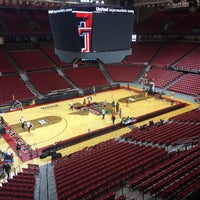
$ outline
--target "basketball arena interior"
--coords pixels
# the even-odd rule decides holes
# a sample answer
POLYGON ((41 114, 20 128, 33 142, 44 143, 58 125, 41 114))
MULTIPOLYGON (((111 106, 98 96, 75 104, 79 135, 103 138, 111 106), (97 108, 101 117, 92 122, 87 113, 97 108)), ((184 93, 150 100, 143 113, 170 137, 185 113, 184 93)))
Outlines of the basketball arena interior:
POLYGON ((200 42, 200 0, 112 0, 96 1, 18 0, 0 0, 0 162, 0 200, 157 200, 200 200, 200 42), (33 127, 24 131, 20 120, 21 112, 26 119, 30 117, 33 127), (5 167, 8 163, 12 169, 7 173, 5 167), (70 7, 81 8, 83 12, 75 11, 70 7), (91 14, 88 7, 98 9, 91 14), (53 140, 56 130, 61 134, 55 135, 59 140, 53 140), (118 100, 123 113, 115 104, 118 100), (63 130, 68 131, 68 136, 64 135, 63 130), (20 143, 20 151, 15 147, 20 143), (72 26, 74 33, 69 35, 72 26), (38 142, 38 149, 33 147, 38 142), (53 35, 58 29, 58 35, 53 35), (88 125, 83 127, 83 121, 88 125), (48 133, 53 135, 48 139, 48 133), (81 27, 77 30, 78 22, 81 27), (102 20, 98 13, 102 13, 102 20), (41 112, 46 116, 42 118, 41 112), (102 104, 103 109, 98 105, 102 104), (65 116, 69 121, 64 120, 65 116))

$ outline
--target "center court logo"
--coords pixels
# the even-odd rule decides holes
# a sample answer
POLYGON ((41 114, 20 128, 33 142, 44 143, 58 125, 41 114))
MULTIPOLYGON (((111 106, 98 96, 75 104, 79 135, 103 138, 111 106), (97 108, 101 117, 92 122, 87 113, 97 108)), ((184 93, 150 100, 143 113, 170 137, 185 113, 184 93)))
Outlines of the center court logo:
POLYGON ((43 119, 39 119, 41 120, 38 120, 38 123, 42 126, 48 124, 48 122, 43 119))

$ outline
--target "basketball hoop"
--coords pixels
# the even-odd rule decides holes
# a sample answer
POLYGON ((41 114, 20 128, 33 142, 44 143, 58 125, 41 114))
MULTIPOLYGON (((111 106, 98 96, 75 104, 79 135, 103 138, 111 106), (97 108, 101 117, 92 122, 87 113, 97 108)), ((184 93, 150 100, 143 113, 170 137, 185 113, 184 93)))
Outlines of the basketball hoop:
POLYGON ((13 103, 14 104, 10 106, 10 110, 14 110, 18 109, 22 111, 23 109, 23 107, 22 103, 18 100, 17 100, 13 103))

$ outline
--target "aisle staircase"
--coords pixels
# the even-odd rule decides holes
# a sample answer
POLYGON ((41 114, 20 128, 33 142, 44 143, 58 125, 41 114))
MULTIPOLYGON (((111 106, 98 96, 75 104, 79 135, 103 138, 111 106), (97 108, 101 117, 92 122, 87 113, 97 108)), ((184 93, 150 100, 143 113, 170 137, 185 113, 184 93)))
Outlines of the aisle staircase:
POLYGON ((36 183, 37 187, 35 189, 35 200, 53 200, 57 199, 57 194, 56 190, 55 181, 53 170, 53 167, 51 163, 49 163, 40 167, 40 176, 36 179, 36 183))

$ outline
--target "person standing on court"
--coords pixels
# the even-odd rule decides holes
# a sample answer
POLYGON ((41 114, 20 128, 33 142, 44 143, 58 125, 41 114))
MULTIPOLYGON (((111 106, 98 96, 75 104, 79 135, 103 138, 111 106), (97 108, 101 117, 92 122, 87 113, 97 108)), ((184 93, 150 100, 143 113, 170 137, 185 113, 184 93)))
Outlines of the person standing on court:
POLYGON ((102 119, 106 119, 105 118, 106 111, 103 107, 102 112, 102 119))
POLYGON ((84 98, 83 102, 83 106, 86 107, 86 99, 84 98))
POLYGON ((118 114, 119 110, 119 102, 117 102, 116 105, 116 111, 118 114))
POLYGON ((30 128, 31 130, 32 125, 30 121, 27 121, 27 125, 26 123, 28 129, 28 133, 30 133, 30 128))
POLYGON ((92 132, 89 128, 88 130, 88 134, 91 134, 92 132))
POLYGON ((74 106, 74 102, 72 100, 70 103, 70 110, 72 110, 73 112, 74 106))
POLYGON ((88 102, 89 107, 92 101, 92 97, 90 96, 87 97, 88 101, 88 102))
POLYGON ((171 105, 175 104, 174 103, 174 92, 172 92, 170 97, 171 105))
POLYGON ((119 112, 119 117, 122 118, 122 109, 120 107, 119 112))
POLYGON ((114 114, 113 112, 111 118, 113 125, 115 124, 115 120, 116 118, 114 114))
POLYGON ((126 100, 126 105, 128 108, 129 101, 128 97, 126 100))
POLYGON ((112 106, 112 110, 115 111, 115 105, 116 107, 115 102, 113 99, 111 106, 112 106))
POLYGON ((20 119, 22 129, 24 129, 25 123, 25 121, 23 115, 20 119))

